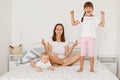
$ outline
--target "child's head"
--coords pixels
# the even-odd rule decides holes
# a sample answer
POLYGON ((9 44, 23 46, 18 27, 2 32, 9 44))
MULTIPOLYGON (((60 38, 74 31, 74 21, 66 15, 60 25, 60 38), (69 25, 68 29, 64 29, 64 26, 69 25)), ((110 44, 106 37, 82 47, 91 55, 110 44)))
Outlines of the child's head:
POLYGON ((84 14, 81 20, 82 23, 85 15, 88 16, 92 16, 93 8, 94 10, 93 3, 91 2, 85 2, 84 5, 84 14))
POLYGON ((43 63, 47 63, 49 61, 49 57, 47 53, 45 52, 44 51, 41 55, 41 60, 43 63))
POLYGON ((86 2, 84 5, 84 11, 86 16, 91 16, 93 11, 93 6, 92 2, 86 2))
POLYGON ((91 2, 85 2, 84 4, 84 8, 88 7, 92 7, 93 9, 93 3, 91 2))

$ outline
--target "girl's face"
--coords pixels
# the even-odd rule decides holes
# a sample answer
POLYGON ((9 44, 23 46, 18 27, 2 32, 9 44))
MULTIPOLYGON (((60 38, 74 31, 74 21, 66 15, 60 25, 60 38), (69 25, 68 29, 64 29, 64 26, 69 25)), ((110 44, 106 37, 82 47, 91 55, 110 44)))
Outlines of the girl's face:
POLYGON ((60 25, 58 25, 55 30, 56 35, 60 35, 61 36, 63 32, 63 27, 60 25))
POLYGON ((93 8, 94 7, 86 7, 85 6, 84 11, 86 14, 84 15, 88 16, 92 16, 93 8))

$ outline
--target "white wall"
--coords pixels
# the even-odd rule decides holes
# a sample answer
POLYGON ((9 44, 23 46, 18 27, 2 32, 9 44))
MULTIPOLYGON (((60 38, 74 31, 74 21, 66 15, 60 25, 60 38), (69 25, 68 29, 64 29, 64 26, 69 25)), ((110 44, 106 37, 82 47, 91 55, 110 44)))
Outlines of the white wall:
POLYGON ((11 26, 10 20, 11 14, 10 16, 11 12, 10 9, 11 11, 11 1, 9 0, 0 0, 0 76, 6 72, 8 71, 8 52, 9 54, 8 49, 8 45, 10 44, 11 40, 11 27, 10 24, 11 26))
MULTIPOLYGON (((52 34, 52 31, 55 25, 55 24, 59 22, 64 24, 66 32, 67 35, 67 31, 70 31, 70 33, 73 37, 72 38, 75 36, 77 36, 77 34, 74 30, 77 30, 75 28, 71 27, 70 21, 70 17, 69 13, 71 9, 75 9, 77 14, 78 14, 79 11, 77 11, 77 7, 78 9, 82 3, 78 4, 80 2, 78 1, 73 1, 69 2, 69 0, 59 0, 61 1, 51 0, 53 1, 46 0, 42 1, 44 0, 13 0, 12 11, 12 20, 13 34, 12 38, 13 40, 13 44, 17 44, 21 42, 21 38, 26 47, 29 47, 30 43, 39 42, 40 42, 41 38, 44 38, 48 40, 48 36, 49 38, 52 34), (73 34, 71 33, 75 33, 75 35, 73 34), (73 30, 71 29, 75 29, 73 30)), ((79 12, 80 16, 81 14, 79 12)), ((81 13, 82 11, 81 9, 81 13)), ((68 36, 69 38, 69 35, 68 36)))
POLYGON ((117 48, 117 52, 115 52, 119 54, 117 54, 118 56, 118 76, 120 80, 120 34, 119 36, 120 32, 120 13, 119 6, 120 0, 117 0, 117 7, 118 5, 117 10, 117 44, 116 44, 117 46, 116 50, 117 48))
MULTIPOLYGON (((73 1, 67 0, 26 0, 12 0, 12 40, 13 45, 19 44, 22 43, 24 44, 24 47, 29 48, 31 44, 31 43, 35 43, 40 42, 41 38, 45 38, 47 41, 52 34, 52 31, 54 27, 55 24, 59 22, 62 23, 65 27, 66 32, 66 36, 69 41, 73 41, 79 37, 80 33, 80 27, 73 27, 71 26, 70 17, 70 10, 74 9, 75 11, 75 18, 78 19, 82 16, 83 12, 83 5, 85 1, 89 1, 87 0, 71 0, 73 1)), ((100 17, 100 11, 103 10, 105 11, 106 15, 106 23, 105 28, 99 28, 97 35, 98 34, 96 41, 97 41, 96 45, 96 52, 100 54, 107 55, 116 55, 116 26, 117 24, 116 19, 117 17, 115 16, 117 12, 116 13, 116 8, 117 0, 110 0, 109 2, 106 0, 88 0, 93 2, 95 7, 94 12, 95 15, 99 17, 100 17), (112 7, 111 5, 112 3, 112 7)))

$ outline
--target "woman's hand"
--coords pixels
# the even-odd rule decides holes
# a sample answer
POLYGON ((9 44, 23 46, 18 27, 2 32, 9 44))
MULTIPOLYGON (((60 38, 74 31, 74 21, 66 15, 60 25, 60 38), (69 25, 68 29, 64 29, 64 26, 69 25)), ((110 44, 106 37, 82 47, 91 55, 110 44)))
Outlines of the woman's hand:
POLYGON ((76 40, 73 45, 73 46, 77 46, 78 44, 78 40, 76 40))
POLYGON ((45 51, 48 52, 48 50, 49 50, 47 45, 44 39, 42 39, 41 44, 43 44, 45 51))
POLYGON ((44 45, 46 45, 46 43, 44 39, 42 39, 41 43, 44 45))

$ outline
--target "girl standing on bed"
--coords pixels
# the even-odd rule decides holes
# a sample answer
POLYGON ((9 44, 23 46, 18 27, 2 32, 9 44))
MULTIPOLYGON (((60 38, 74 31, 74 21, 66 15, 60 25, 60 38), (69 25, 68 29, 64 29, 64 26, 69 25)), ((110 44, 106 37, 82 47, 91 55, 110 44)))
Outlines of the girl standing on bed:
POLYGON ((43 39, 42 42, 43 46, 44 44, 45 49, 48 53, 50 60, 52 64, 57 65, 66 66, 71 65, 78 61, 80 57, 80 53, 79 52, 74 54, 72 54, 72 51, 74 48, 78 43, 76 40, 70 49, 69 48, 69 47, 65 39, 64 26, 60 23, 59 23, 55 25, 53 32, 52 40, 48 43, 48 47, 45 41, 43 39))
POLYGON ((96 32, 97 26, 99 26, 103 27, 105 23, 105 19, 104 14, 105 14, 102 10, 101 13, 101 21, 95 16, 92 14, 94 8, 92 3, 90 2, 86 2, 84 5, 84 13, 83 17, 79 20, 77 20, 75 21, 74 17, 74 13, 73 9, 70 13, 71 13, 71 22, 73 26, 75 26, 81 23, 82 25, 81 40, 80 38, 81 42, 80 40, 81 44, 80 45, 81 50, 80 63, 80 70, 79 68, 78 72, 82 72, 83 70, 84 57, 86 54, 85 55, 86 51, 86 48, 88 48, 88 52, 90 59, 90 72, 94 72, 94 53, 93 55, 94 49, 94 43, 96 36, 96 32))

